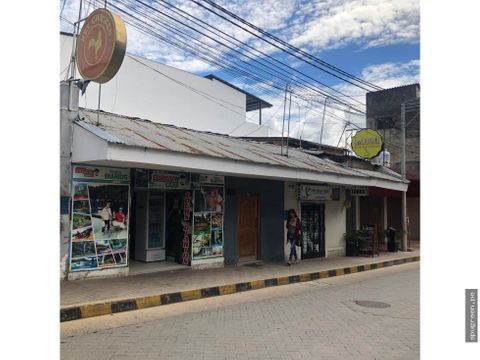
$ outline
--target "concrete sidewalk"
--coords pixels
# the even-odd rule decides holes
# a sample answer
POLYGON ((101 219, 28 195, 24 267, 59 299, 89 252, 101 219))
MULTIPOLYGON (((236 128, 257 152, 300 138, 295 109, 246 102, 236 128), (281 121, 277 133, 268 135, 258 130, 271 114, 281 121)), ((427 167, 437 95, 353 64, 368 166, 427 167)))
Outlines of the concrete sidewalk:
POLYGON ((318 278, 342 275, 347 273, 372 269, 404 263, 408 261, 418 261, 420 256, 419 248, 409 252, 399 252, 393 253, 381 252, 379 256, 371 257, 340 257, 303 260, 297 265, 287 266, 283 263, 265 263, 253 266, 228 267, 216 269, 194 270, 190 269, 111 278, 68 281, 61 281, 61 320, 64 321, 158 305, 254 289, 303 281, 309 281, 318 278))

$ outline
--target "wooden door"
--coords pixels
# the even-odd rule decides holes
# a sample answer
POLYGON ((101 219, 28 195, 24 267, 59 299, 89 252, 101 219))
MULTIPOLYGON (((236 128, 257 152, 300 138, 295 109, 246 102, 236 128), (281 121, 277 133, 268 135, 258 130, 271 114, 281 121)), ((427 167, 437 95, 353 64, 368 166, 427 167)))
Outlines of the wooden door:
POLYGON ((252 194, 238 194, 238 212, 237 231, 239 260, 242 261, 257 260, 259 253, 259 206, 258 195, 252 194))

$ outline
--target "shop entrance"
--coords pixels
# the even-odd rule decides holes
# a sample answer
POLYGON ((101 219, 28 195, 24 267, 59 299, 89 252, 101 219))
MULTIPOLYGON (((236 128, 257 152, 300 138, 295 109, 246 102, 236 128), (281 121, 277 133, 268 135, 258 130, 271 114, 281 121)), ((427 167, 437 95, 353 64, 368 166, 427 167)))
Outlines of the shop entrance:
POLYGON ((323 257, 325 256, 325 204, 306 203, 302 203, 301 208, 301 215, 300 215, 302 226, 302 258, 323 257))
POLYGON ((259 212, 259 202, 258 195, 254 194, 247 194, 238 194, 238 210, 237 229, 238 247, 239 261, 248 261, 257 260, 259 256, 259 223, 260 219, 259 212))
POLYGON ((135 260, 147 262, 165 260, 165 194, 160 192, 148 191, 140 191, 136 193, 135 232, 135 260))
POLYGON ((171 267, 176 262, 181 264, 182 260, 181 255, 183 231, 182 228, 182 212, 181 208, 182 204, 183 192, 179 191, 147 190, 137 190, 134 195, 133 207, 135 224, 131 239, 132 239, 132 246, 130 271, 147 268, 140 264, 151 263, 148 268, 160 270, 165 266, 167 260, 171 267))

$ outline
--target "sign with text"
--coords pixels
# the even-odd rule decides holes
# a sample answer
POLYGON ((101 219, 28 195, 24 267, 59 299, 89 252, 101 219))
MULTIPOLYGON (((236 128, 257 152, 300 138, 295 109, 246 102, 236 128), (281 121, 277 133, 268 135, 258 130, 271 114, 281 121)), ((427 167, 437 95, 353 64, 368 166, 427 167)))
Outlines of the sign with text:
POLYGON ((200 173, 199 178, 200 183, 205 184, 224 184, 224 176, 215 174, 201 174, 200 173))
POLYGON ((148 188, 171 189, 190 189, 190 178, 189 174, 180 172, 171 172, 164 171, 150 170, 148 188))
POLYGON ((350 190, 350 194, 353 196, 368 196, 368 188, 364 187, 366 188, 351 188, 350 190))
POLYGON ((378 131, 366 128, 359 131, 352 137, 351 144, 352 149, 357 156, 367 159, 373 158, 380 154, 382 150, 383 146, 383 142, 381 136, 378 131))
POLYGON ((319 201, 332 200, 332 188, 328 186, 316 185, 299 185, 298 190, 298 198, 301 200, 315 200, 319 201))
POLYGON ((98 166, 82 165, 74 165, 72 177, 73 179, 89 181, 104 182, 110 182, 129 183, 130 179, 130 173, 129 169, 117 168, 111 168, 98 166))

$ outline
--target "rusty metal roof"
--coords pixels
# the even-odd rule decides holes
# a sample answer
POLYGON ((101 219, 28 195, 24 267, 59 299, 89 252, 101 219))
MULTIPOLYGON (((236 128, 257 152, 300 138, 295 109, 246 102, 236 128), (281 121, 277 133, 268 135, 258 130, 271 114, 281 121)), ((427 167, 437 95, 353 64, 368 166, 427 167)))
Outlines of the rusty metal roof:
POLYGON ((83 128, 108 142, 122 145, 154 149, 162 151, 185 153, 194 156, 203 156, 226 159, 237 161, 298 169, 321 173, 325 173, 366 178, 377 178, 397 182, 402 181, 398 174, 388 171, 371 171, 355 169, 331 160, 317 157, 293 148, 289 148, 288 157, 281 155, 281 147, 277 145, 262 143, 215 133, 199 131, 154 122, 101 111, 99 117, 99 121, 97 125, 97 112, 89 109, 80 109, 79 119, 76 123, 83 128))

